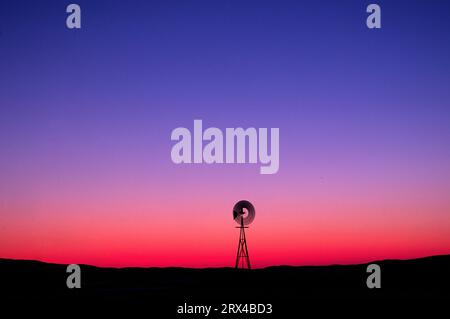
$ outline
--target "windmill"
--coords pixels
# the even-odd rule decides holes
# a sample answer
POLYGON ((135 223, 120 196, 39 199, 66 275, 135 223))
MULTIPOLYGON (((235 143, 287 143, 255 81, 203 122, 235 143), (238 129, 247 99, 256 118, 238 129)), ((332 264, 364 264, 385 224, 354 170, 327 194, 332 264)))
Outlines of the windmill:
POLYGON ((245 200, 242 200, 235 204, 233 211, 233 218, 240 226, 235 228, 240 228, 240 233, 237 254, 236 259, 235 268, 244 268, 251 269, 245 233, 245 228, 248 228, 248 225, 254 221, 255 215, 255 210, 253 205, 249 201, 245 200))

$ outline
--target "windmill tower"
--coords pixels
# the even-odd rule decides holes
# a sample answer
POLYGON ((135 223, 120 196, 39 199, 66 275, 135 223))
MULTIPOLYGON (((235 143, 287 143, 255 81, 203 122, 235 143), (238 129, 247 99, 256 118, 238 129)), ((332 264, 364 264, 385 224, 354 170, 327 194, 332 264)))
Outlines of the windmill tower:
POLYGON ((235 268, 244 268, 251 269, 251 266, 248 251, 245 233, 245 228, 248 228, 247 224, 248 225, 254 220, 255 214, 255 210, 253 205, 249 201, 243 200, 235 204, 233 211, 233 218, 240 226, 235 228, 240 228, 240 234, 239 238, 237 254, 236 259, 235 268))

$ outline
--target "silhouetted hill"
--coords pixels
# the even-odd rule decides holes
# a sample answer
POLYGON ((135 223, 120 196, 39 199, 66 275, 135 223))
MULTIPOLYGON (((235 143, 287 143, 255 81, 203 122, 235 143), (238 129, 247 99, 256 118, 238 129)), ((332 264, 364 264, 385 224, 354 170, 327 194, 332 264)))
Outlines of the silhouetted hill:
POLYGON ((22 303, 35 301, 44 304, 104 304, 146 305, 154 311, 176 314, 176 307, 185 303, 192 304, 212 305, 220 310, 222 303, 271 303, 286 312, 300 303, 317 302, 336 300, 347 302, 359 301, 364 303, 383 300, 401 300, 450 299, 450 255, 445 255, 409 260, 393 260, 375 261, 381 268, 381 289, 368 289, 366 285, 367 274, 366 269, 368 264, 352 265, 312 266, 299 267, 279 266, 248 271, 223 268, 192 269, 188 268, 103 268, 81 265, 82 289, 67 289, 66 284, 66 265, 51 264, 34 261, 0 259, 0 271, 3 300, 22 303))

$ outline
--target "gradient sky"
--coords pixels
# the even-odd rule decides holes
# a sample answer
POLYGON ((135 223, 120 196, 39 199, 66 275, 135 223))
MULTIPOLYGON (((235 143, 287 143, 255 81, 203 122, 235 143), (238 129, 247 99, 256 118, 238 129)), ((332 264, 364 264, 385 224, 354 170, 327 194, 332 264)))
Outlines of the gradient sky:
POLYGON ((310 265, 363 262, 387 258, 405 258, 450 253, 450 1, 375 1, 382 6, 382 30, 369 30, 365 25, 367 1, 19 1, 8 0, 0 2, 0 257, 107 266, 171 266, 202 267, 233 266, 239 237, 231 212, 236 200, 249 199, 256 207, 256 219, 247 232, 250 257, 255 267, 283 264, 310 265), (194 119, 202 119, 204 127, 280 127, 280 171, 274 175, 259 175, 259 165, 173 165, 170 156, 170 131, 179 126, 192 128, 194 119), (65 27, 65 7, 72 2, 82 5, 82 30, 70 30, 65 27))

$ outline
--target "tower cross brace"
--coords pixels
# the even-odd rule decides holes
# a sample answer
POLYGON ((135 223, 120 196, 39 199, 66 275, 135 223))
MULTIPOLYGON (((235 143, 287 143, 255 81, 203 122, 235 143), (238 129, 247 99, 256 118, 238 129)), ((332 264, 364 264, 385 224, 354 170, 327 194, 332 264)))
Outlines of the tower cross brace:
POLYGON ((244 268, 251 269, 251 268, 248 251, 246 240, 245 232, 245 228, 249 227, 245 227, 243 222, 243 218, 241 216, 241 225, 235 228, 240 228, 240 234, 237 253, 235 268, 244 268))

